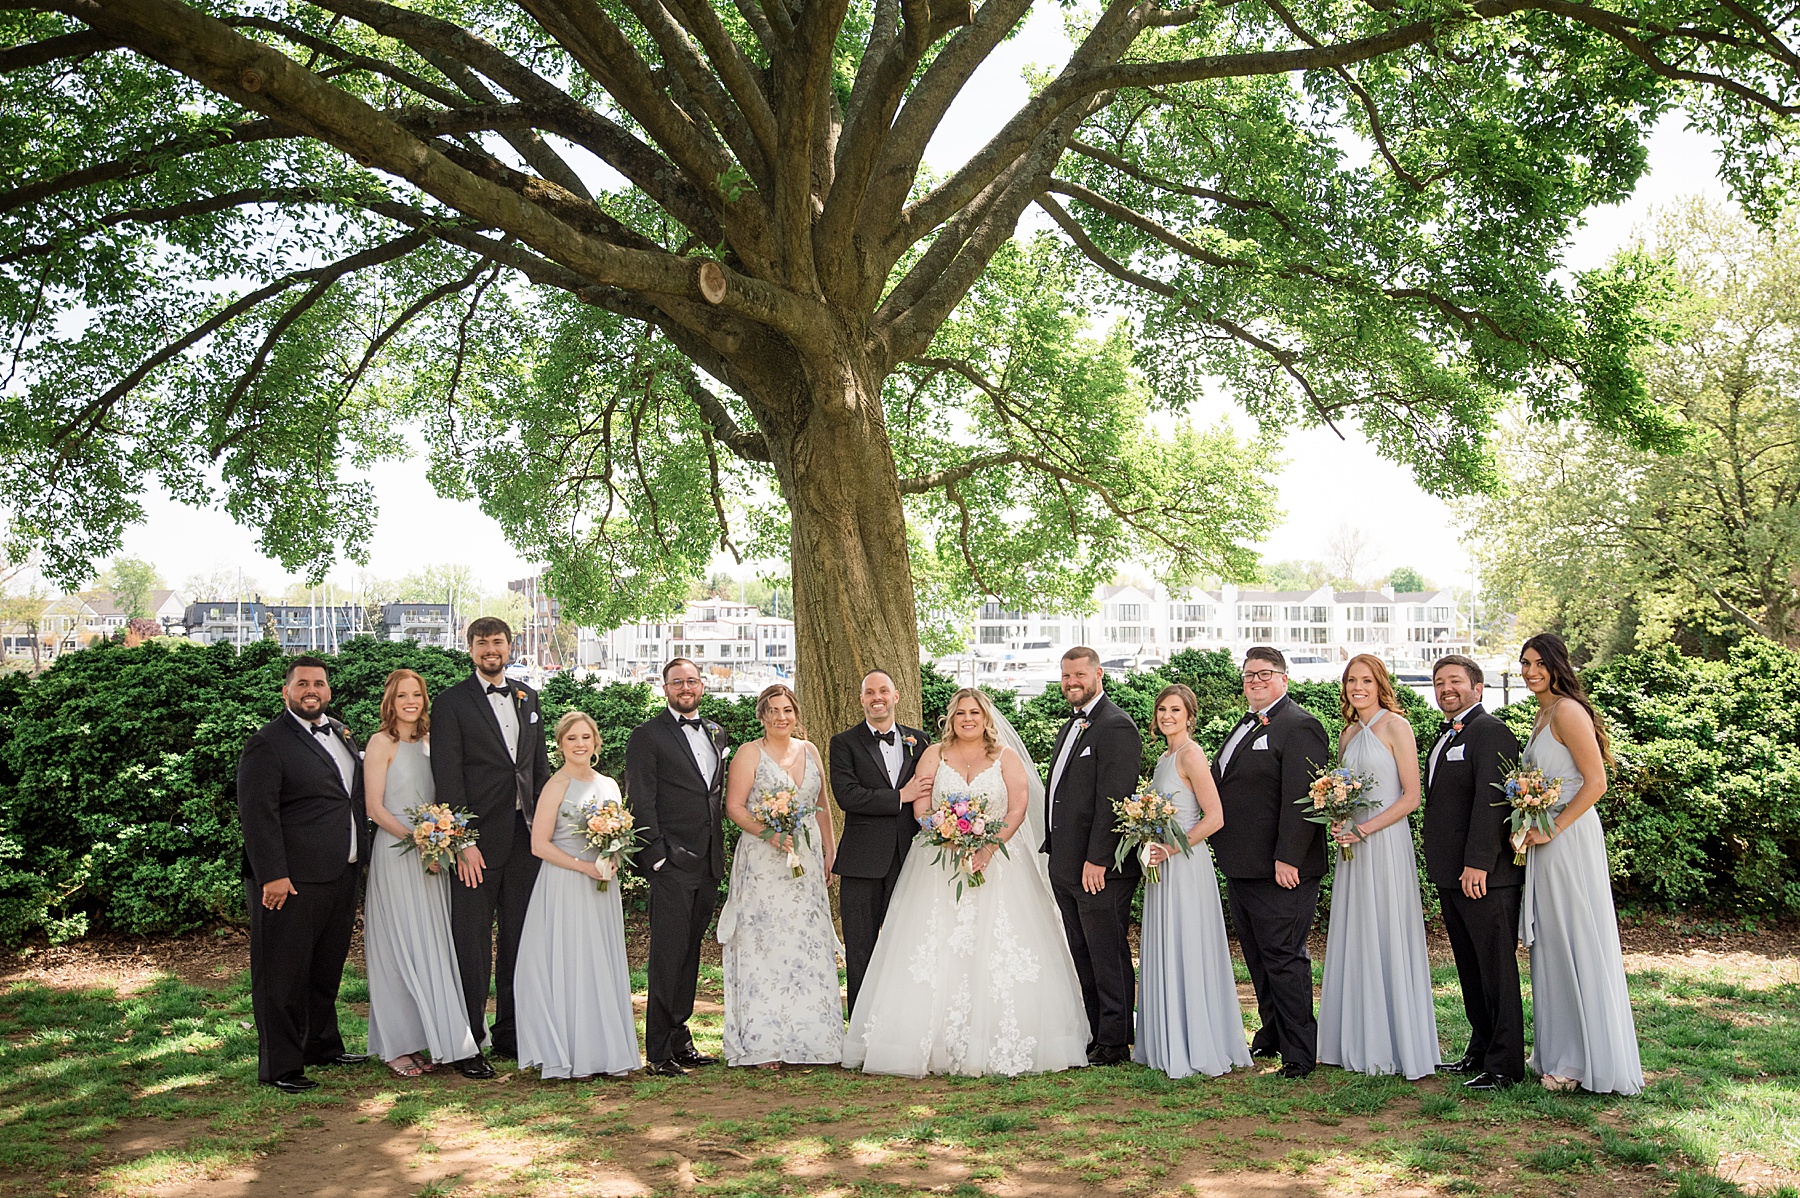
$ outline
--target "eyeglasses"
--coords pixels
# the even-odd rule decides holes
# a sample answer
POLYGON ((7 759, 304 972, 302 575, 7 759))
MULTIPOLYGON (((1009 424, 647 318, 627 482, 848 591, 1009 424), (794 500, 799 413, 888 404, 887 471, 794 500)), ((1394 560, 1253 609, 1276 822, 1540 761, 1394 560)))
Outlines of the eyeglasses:
POLYGON ((675 679, 664 682, 665 689, 683 689, 700 687, 703 683, 698 679, 675 679))
POLYGON ((1265 683, 1286 672, 1269 669, 1255 671, 1247 671, 1242 674, 1243 680, 1247 682, 1265 683))

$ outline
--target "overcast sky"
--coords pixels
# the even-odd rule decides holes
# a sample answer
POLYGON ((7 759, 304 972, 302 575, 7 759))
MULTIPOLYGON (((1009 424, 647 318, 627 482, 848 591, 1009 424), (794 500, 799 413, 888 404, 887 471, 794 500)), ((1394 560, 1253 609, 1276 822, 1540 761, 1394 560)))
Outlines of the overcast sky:
MULTIPOLYGON (((1379 458, 1348 424, 1346 442, 1324 429, 1291 434, 1283 450, 1286 463, 1278 482, 1285 519, 1261 548, 1270 559, 1323 558, 1327 538, 1345 520, 1362 528, 1371 542, 1370 568, 1375 572, 1410 564, 1439 584, 1468 583, 1471 567, 1450 507, 1414 486, 1409 472, 1379 458), (1355 479, 1354 504, 1346 504, 1343 479, 1355 479)), ((369 473, 381 505, 368 569, 382 577, 398 577, 432 564, 466 563, 492 592, 533 569, 510 548, 497 525, 472 503, 445 501, 431 493, 422 460, 382 464, 369 473)), ((976 150, 1026 98, 1022 67, 1058 65, 1067 53, 1059 6, 1034 6, 1028 26, 981 68, 932 143, 927 158, 934 171, 947 172, 976 150)), ((148 500, 148 520, 125 535, 124 553, 148 559, 176 586, 192 575, 237 567, 269 587, 279 587, 287 575, 255 549, 255 536, 218 511, 195 511, 159 495, 148 500)), ((1651 142, 1650 172, 1629 204, 1592 211, 1568 258, 1571 270, 1600 265, 1642 226, 1653 208, 1701 191, 1720 196, 1713 142, 1683 129, 1677 117, 1662 124, 1651 142)), ((1206 425, 1225 415, 1248 432, 1248 425, 1229 401, 1216 397, 1198 403, 1195 415, 1206 425)), ((345 566, 335 575, 347 580, 357 567, 345 566)))

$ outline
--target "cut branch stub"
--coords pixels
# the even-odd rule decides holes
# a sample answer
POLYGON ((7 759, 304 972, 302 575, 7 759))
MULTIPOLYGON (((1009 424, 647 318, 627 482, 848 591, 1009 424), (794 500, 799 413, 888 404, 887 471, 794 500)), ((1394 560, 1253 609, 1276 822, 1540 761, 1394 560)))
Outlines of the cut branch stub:
POLYGON ((705 261, 699 265, 697 278, 699 289, 703 298, 709 303, 716 305, 722 303, 727 294, 727 278, 723 269, 717 262, 705 261))

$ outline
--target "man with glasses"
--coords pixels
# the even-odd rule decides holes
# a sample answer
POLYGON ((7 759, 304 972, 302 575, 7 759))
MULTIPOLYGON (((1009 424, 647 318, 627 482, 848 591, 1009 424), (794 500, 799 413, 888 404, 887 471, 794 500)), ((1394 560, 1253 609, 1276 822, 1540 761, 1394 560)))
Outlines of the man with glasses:
POLYGON ((1281 1056, 1283 1077, 1305 1078, 1316 1065, 1317 1031, 1307 939, 1314 921, 1320 880, 1326 868, 1324 827, 1307 821, 1299 804, 1317 771, 1331 762, 1329 742, 1320 720, 1287 697, 1288 682, 1286 658, 1275 648, 1259 645, 1248 650, 1241 675, 1248 710, 1212 763, 1226 822, 1211 839, 1219 871, 1226 876, 1231 917, 1257 997, 1261 1025, 1250 1043, 1253 1057, 1281 1056))
POLYGON ((626 746, 626 797, 643 844, 636 863, 649 882, 650 935, 646 1017, 646 1056, 651 1074, 680 1077, 690 1068, 716 1063, 717 1059, 698 1053, 687 1024, 693 1013, 702 940, 713 913, 724 868, 722 798, 729 745, 721 726, 697 715, 704 685, 698 666, 687 658, 674 658, 662 670, 667 707, 632 731, 626 746))

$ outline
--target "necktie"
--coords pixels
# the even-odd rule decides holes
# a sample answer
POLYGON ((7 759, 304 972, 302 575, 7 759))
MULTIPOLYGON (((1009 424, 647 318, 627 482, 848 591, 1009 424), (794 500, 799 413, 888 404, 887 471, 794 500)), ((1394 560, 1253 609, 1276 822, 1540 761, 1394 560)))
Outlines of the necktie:
POLYGON ((871 734, 875 739, 891 746, 896 743, 896 731, 891 729, 885 733, 871 731, 871 734))
POLYGON ((683 728, 692 728, 696 730, 702 730, 702 722, 699 718, 677 717, 678 725, 683 728))
POLYGON ((490 684, 486 686, 486 694, 491 695, 497 694, 504 695, 510 695, 511 691, 510 684, 498 686, 490 684))

